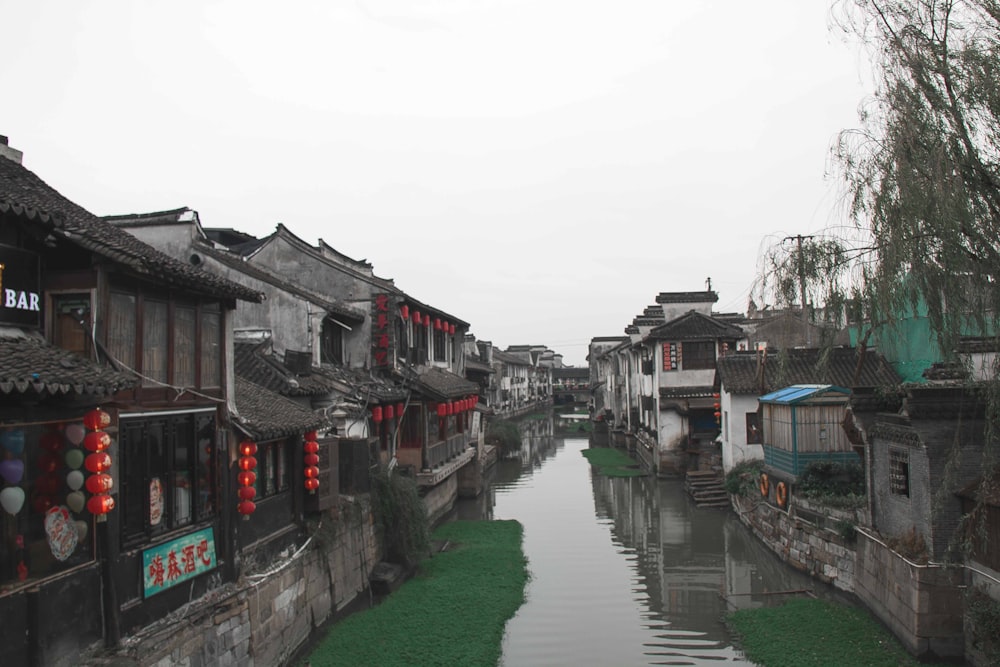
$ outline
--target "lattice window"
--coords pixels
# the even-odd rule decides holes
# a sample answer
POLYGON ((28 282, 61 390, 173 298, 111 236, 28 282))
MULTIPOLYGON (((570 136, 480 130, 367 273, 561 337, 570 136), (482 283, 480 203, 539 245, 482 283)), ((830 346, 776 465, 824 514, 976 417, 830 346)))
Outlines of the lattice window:
POLYGON ((890 448, 889 455, 890 487, 890 492, 895 495, 909 496, 909 452, 902 449, 890 448))

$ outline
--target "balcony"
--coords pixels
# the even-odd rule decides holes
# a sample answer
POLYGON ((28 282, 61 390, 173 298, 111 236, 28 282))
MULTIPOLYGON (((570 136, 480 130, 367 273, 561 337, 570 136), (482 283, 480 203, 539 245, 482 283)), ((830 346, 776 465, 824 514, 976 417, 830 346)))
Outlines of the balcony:
POLYGON ((473 459, 475 455, 475 449, 469 447, 468 435, 464 433, 458 433, 446 440, 440 441, 431 445, 426 448, 426 462, 430 469, 426 469, 417 473, 416 478, 419 486, 435 486, 473 459))

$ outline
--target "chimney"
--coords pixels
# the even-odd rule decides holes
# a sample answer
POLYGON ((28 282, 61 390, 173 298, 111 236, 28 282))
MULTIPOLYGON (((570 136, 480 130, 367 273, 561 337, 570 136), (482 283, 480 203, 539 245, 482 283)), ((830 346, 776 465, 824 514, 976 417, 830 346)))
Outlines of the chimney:
POLYGON ((0 134, 0 157, 9 159, 21 165, 23 153, 16 149, 10 148, 8 145, 8 137, 0 134))

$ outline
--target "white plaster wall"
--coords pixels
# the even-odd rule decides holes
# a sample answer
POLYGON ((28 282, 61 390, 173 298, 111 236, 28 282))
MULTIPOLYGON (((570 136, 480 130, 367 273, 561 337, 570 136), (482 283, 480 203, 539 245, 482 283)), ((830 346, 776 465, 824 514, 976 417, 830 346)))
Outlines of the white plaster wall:
POLYGON ((760 460, 764 459, 763 446, 755 444, 751 445, 746 443, 746 413, 756 411, 758 404, 757 397, 746 395, 734 395, 723 391, 720 402, 728 424, 728 429, 724 429, 722 447, 724 472, 727 472, 740 463, 749 460, 760 460))

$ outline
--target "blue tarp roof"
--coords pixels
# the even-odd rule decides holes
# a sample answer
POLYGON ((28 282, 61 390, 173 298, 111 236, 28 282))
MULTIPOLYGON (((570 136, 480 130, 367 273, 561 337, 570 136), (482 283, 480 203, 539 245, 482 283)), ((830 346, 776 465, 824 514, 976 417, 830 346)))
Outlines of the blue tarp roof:
POLYGON ((791 386, 766 394, 758 399, 761 403, 784 404, 790 405, 800 403, 827 393, 837 393, 848 396, 852 393, 848 388, 825 384, 800 384, 791 386))

